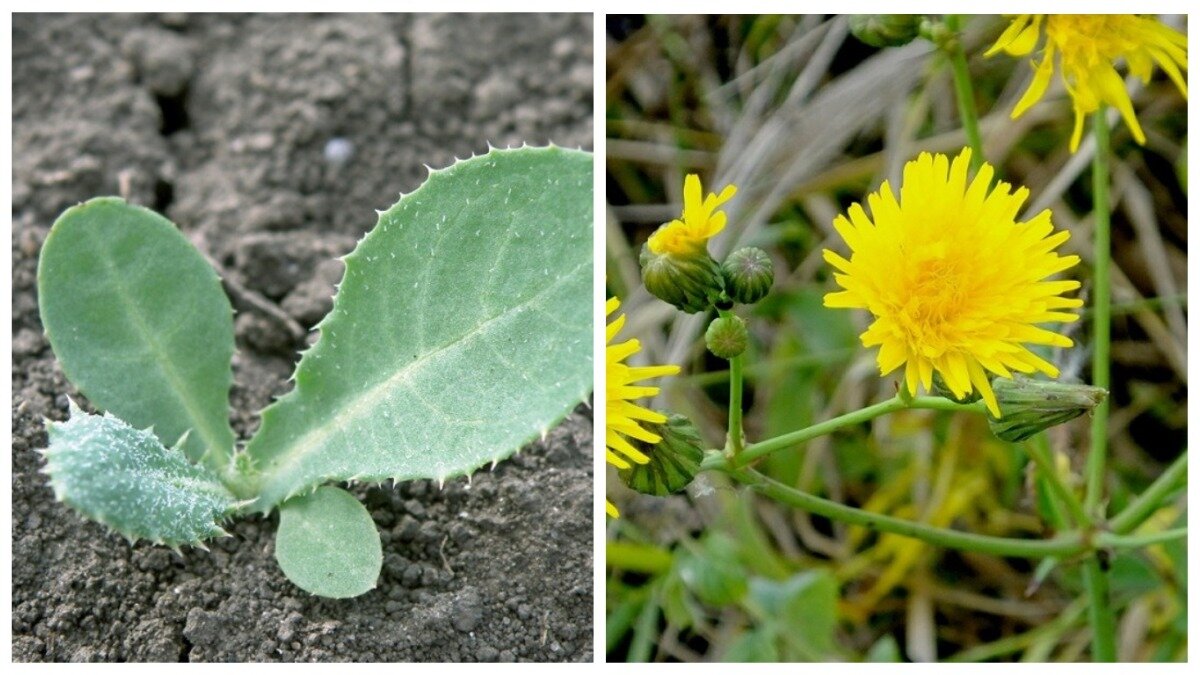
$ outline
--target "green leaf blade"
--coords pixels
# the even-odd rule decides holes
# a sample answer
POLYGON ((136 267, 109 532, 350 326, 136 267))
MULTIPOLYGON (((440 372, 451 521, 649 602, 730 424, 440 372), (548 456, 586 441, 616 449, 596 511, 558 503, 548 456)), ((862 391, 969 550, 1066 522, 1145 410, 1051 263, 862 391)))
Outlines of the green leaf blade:
POLYGON ((488 153, 432 173, 426 183, 381 215, 377 226, 345 260, 346 270, 332 311, 320 325, 321 337, 297 367, 295 389, 264 411, 261 429, 246 448, 263 474, 259 507, 264 510, 307 488, 333 480, 444 479, 505 458, 560 419, 592 389, 592 179, 590 154, 556 148, 526 148, 488 153))
POLYGON ((42 248, 38 268, 39 309, 46 334, 65 373, 94 404, 139 428, 153 426, 163 445, 172 445, 191 429, 185 443, 186 454, 194 461, 207 454, 209 466, 221 467, 233 449, 234 435, 229 423, 229 391, 232 381, 231 361, 234 346, 231 306, 213 269, 170 221, 151 211, 114 198, 97 198, 68 209, 55 223, 42 248))
POLYGON ((205 539, 226 534, 218 523, 237 508, 237 500, 206 467, 190 464, 179 446, 167 450, 150 430, 138 430, 112 415, 89 415, 71 403, 71 418, 65 423, 47 422, 49 447, 42 451, 46 461, 46 470, 57 498, 92 519, 105 524, 131 539, 145 539, 166 545, 198 544, 205 539))
POLYGON ((382 565, 381 541, 373 521, 363 505, 349 493, 338 488, 328 486, 319 488, 311 494, 290 499, 280 507, 280 522, 276 537, 276 559, 289 580, 301 588, 316 595, 333 598, 349 598, 368 592, 376 586, 382 565))

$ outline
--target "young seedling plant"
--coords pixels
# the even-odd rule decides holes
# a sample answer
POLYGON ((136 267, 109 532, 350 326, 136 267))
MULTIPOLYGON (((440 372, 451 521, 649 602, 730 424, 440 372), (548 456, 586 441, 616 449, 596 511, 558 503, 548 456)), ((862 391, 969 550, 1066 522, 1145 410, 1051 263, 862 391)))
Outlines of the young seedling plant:
POLYGON ((258 431, 242 445, 228 422, 234 341, 231 305, 214 270, 171 222, 152 211, 106 196, 70 208, 55 222, 41 252, 38 270, 39 307, 46 335, 66 375, 103 415, 88 414, 72 401, 68 422, 49 421, 45 469, 57 499, 134 541, 142 539, 177 549, 227 534, 222 523, 246 513, 280 511, 275 553, 285 576, 308 592, 337 599, 361 595, 376 586, 382 559, 380 539, 369 514, 352 494, 329 483, 451 479, 506 458, 565 416, 592 388, 592 162, 590 154, 557 147, 492 151, 432 172, 423 185, 380 214, 376 226, 344 260, 345 270, 330 313, 318 325, 319 337, 296 366, 293 389, 263 410, 258 431))

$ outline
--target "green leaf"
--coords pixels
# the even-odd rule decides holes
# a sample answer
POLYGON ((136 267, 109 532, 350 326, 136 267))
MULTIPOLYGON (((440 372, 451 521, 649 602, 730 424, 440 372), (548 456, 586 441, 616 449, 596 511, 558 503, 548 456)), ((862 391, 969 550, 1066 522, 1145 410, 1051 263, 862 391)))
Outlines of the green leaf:
POLYGON ((676 564, 679 576, 690 591, 702 602, 711 606, 720 607, 738 602, 747 593, 747 583, 743 569, 737 558, 736 542, 722 533, 712 532, 705 537, 698 551, 680 550, 676 555, 676 564))
POLYGON ((730 663, 776 663, 781 660, 779 651, 776 645, 777 640, 774 631, 768 627, 749 631, 740 636, 725 652, 721 660, 730 663))
MULTIPOLYGON (((611 599, 606 619, 606 652, 612 652, 620 643, 624 636, 628 634, 635 618, 645 600, 647 593, 627 593, 625 597, 621 598, 614 607, 611 599)), ((611 584, 608 591, 612 591, 611 584)))
POLYGON ((261 472, 261 497, 257 506, 264 510, 309 487, 330 481, 444 478, 468 473, 486 463, 503 459, 549 428, 589 393, 592 376, 592 162, 590 154, 551 147, 496 150, 432 173, 425 184, 380 215, 378 224, 345 259, 346 269, 332 312, 320 323, 320 338, 297 365, 295 389, 265 410, 261 428, 246 448, 261 472))
POLYGON ((324 486, 307 495, 290 499, 280 507, 280 521, 276 537, 276 559, 289 580, 301 588, 316 595, 333 598, 347 598, 362 595, 376 586, 382 564, 381 542, 374 523, 364 506, 350 493, 336 487, 324 486))
POLYGON ((197 544, 205 539, 226 533, 217 523, 239 506, 236 499, 206 467, 191 464, 182 453, 183 438, 173 449, 166 449, 151 430, 137 430, 109 413, 102 416, 87 414, 70 402, 70 420, 64 423, 47 421, 49 447, 41 451, 46 459, 45 470, 57 498, 92 519, 107 525, 132 540, 145 539, 175 547, 181 544, 197 544))
POLYGON ((785 641, 792 658, 810 661, 835 659, 835 632, 837 624, 838 583, 832 574, 825 570, 807 570, 781 582, 754 577, 750 582, 749 595, 754 607, 766 622, 776 625, 778 633, 785 641))
POLYGON ((163 445, 172 445, 191 429, 184 447, 189 458, 196 460, 209 451, 208 464, 215 468, 223 466, 235 442, 230 426, 228 394, 232 380, 231 360, 234 347, 231 306, 213 269, 170 221, 148 210, 114 198, 96 198, 66 210, 55 222, 42 248, 38 269, 39 309, 48 339, 66 375, 94 404, 139 428, 152 426, 163 445))
POLYGON ((698 623, 703 616, 703 611, 692 599, 685 584, 680 577, 677 569, 673 569, 660 580, 658 587, 658 598, 667 622, 676 628, 683 629, 690 628, 698 623))

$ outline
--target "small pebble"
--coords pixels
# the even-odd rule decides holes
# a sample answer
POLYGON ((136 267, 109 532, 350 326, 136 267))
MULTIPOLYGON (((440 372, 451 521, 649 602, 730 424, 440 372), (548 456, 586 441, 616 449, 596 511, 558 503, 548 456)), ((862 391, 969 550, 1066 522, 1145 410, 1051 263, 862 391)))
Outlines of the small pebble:
POLYGON ((324 157, 327 162, 334 166, 342 166, 349 162, 353 157, 355 153, 355 147, 352 141, 345 138, 337 137, 329 140, 326 144, 324 150, 324 157))

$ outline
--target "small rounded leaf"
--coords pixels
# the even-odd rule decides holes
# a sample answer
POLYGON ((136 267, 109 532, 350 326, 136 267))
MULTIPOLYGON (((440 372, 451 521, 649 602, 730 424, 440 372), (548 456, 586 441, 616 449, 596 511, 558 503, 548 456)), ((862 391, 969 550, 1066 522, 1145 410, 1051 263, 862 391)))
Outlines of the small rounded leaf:
POLYGON ((339 488, 326 486, 306 495, 288 500, 280 507, 280 522, 276 538, 276 559, 288 579, 301 588, 316 595, 333 598, 347 598, 362 595, 376 586, 382 564, 381 542, 374 523, 366 509, 354 496, 339 488))

